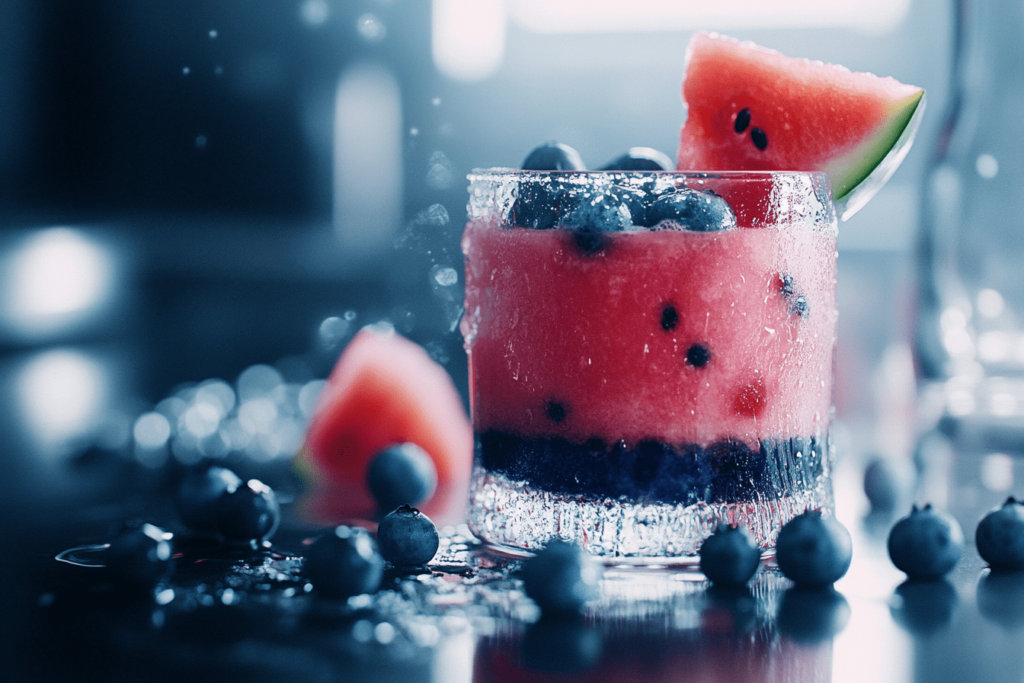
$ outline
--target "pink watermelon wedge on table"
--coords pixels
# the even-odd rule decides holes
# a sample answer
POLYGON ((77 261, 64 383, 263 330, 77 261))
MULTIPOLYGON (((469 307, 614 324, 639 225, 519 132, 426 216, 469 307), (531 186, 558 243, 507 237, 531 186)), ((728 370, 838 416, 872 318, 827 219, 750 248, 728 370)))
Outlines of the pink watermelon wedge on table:
POLYGON ((838 214, 846 220, 873 197, 901 163, 910 148, 924 110, 925 97, 923 89, 865 73, 857 73, 840 66, 786 56, 754 44, 703 32, 695 34, 688 48, 682 94, 688 110, 677 158, 678 170, 779 170, 824 171, 829 174, 838 214))
POLYGON ((366 485, 366 470, 374 455, 389 445, 402 442, 416 443, 430 455, 437 469, 438 483, 434 496, 420 508, 438 524, 462 522, 466 506, 473 445, 472 432, 460 399, 448 373, 430 358, 423 348, 391 331, 372 326, 360 331, 341 355, 322 392, 308 430, 306 443, 299 457, 299 468, 309 474, 312 486, 302 506, 308 516, 321 523, 335 523, 352 519, 373 519, 377 509, 366 485))

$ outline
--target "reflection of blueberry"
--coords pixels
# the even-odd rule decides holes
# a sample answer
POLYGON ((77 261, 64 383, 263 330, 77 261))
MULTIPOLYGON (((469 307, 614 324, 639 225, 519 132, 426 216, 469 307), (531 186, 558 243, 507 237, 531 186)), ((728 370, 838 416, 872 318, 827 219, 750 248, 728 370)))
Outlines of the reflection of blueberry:
POLYGON ((995 571, 1017 571, 1024 570, 1024 506, 1011 495, 1003 505, 989 512, 977 526, 975 538, 978 553, 995 571))
POLYGON ((258 480, 252 479, 247 482, 227 489, 219 498, 217 508, 217 527, 219 532, 228 539, 262 541, 272 536, 280 521, 280 509, 273 490, 258 480))
POLYGON ((643 226, 654 227, 663 221, 670 221, 683 229, 706 232, 735 228, 737 224, 735 214, 725 200, 713 194, 684 188, 659 196, 647 208, 643 226))
POLYGON ((922 510, 913 505, 911 513, 897 522, 890 532, 887 544, 889 555, 894 565, 913 579, 937 579, 946 575, 959 562, 964 542, 959 524, 950 515, 936 511, 928 503, 922 510))
POLYGON ((624 154, 605 165, 601 170, 610 171, 614 170, 627 171, 669 171, 674 170, 674 165, 669 157, 663 153, 655 149, 647 147, 632 147, 624 154))
POLYGON ((433 522, 418 510, 407 505, 403 505, 383 518, 378 527, 377 539, 380 552, 383 557, 397 567, 418 567, 426 565, 435 555, 439 546, 439 535, 433 522))
POLYGON ((308 550, 305 565, 306 572, 317 591, 331 597, 343 598, 376 591, 381 582, 384 564, 370 535, 363 529, 341 526, 317 539, 308 550))
POLYGON ((378 504, 381 514, 386 514, 402 505, 415 505, 429 499, 433 494, 437 485, 437 472, 432 458, 420 447, 412 443, 403 443, 390 446, 374 456, 367 470, 367 485, 378 504))
POLYGON ((144 524, 138 528, 123 531, 112 540, 107 551, 106 564, 112 576, 125 584, 143 587, 151 587, 160 581, 170 571, 172 551, 169 534, 162 529, 149 524, 144 524))
POLYGON ((936 580, 909 580, 900 585, 895 592, 896 597, 890 609, 893 618, 909 632, 918 635, 929 635, 940 631, 949 623, 958 600, 955 588, 945 578, 936 580))
POLYGON ((812 644, 827 641, 843 630, 849 620, 851 610, 845 598, 830 586, 802 586, 798 585, 785 590, 780 602, 777 619, 779 629, 794 641, 812 644))
POLYGON ((522 165, 522 170, 551 171, 580 171, 586 168, 578 152, 570 146, 553 141, 549 141, 533 149, 528 155, 522 165))
POLYGON ((575 544, 556 539, 551 541, 533 557, 524 562, 521 573, 527 595, 548 615, 579 613, 587 601, 595 599, 598 595, 598 586, 602 572, 600 566, 581 548, 575 544))
POLYGON ((992 571, 983 574, 977 586, 977 600, 979 611, 985 618, 1009 630, 1018 630, 1024 627, 1024 572, 1002 572, 992 571))
POLYGON ((202 470, 191 472, 184 477, 178 489, 177 506, 180 517, 187 527, 194 531, 217 532, 216 514, 219 497, 229 489, 235 489, 242 484, 241 479, 233 472, 227 468, 215 466, 202 470))
POLYGON ((737 633, 743 632, 749 629, 756 623, 757 601, 747 586, 735 586, 716 583, 710 586, 707 590, 708 605, 702 613, 703 630, 708 630, 708 623, 715 623, 720 621, 712 613, 726 611, 731 619, 731 630, 737 633))
POLYGON ((832 584, 846 573, 852 560, 852 547, 850 534, 843 525, 833 518, 823 516, 820 511, 811 510, 797 516, 783 526, 777 537, 776 556, 779 568, 785 576, 798 584, 821 586, 832 584))
POLYGON ((703 542, 699 550, 699 564, 701 572, 714 584, 737 586, 745 585, 756 572, 760 562, 760 551, 753 537, 745 526, 733 526, 723 523, 719 523, 715 532, 703 542))
POLYGON ((600 631, 587 625, 579 616, 550 616, 545 614, 540 620, 529 626, 522 642, 522 657, 527 668, 540 671, 561 672, 579 671, 587 669, 596 664, 602 653, 603 639, 600 631))

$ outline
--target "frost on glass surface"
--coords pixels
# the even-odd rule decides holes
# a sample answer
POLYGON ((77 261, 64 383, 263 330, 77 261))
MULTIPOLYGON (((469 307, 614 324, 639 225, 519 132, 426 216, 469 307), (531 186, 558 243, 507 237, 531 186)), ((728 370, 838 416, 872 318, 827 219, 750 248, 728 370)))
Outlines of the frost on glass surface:
POLYGON ((772 548, 783 524, 810 508, 831 512, 832 493, 828 467, 810 486, 778 498, 686 505, 636 502, 548 492, 510 479, 477 466, 474 471, 471 493, 469 526, 476 535, 500 546, 528 550, 538 548, 553 537, 578 542, 591 554, 607 558, 692 558, 720 522, 747 525, 761 548, 772 548))

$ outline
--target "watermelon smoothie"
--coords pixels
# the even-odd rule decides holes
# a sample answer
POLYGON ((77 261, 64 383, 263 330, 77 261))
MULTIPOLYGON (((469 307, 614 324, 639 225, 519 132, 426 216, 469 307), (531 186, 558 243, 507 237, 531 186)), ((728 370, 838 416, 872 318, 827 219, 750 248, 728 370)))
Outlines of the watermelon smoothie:
POLYGON ((465 316, 461 325, 468 355, 475 456, 469 523, 475 534, 496 545, 529 551, 556 536, 581 543, 591 554, 619 558, 679 558, 693 555, 720 520, 748 525, 763 548, 771 548, 782 524, 806 509, 831 507, 829 426, 832 408, 832 365, 836 331, 836 219, 825 174, 763 172, 707 173, 541 172, 498 170, 471 174, 469 219, 463 238, 466 272, 465 316), (659 212, 666 201, 678 208, 659 212))

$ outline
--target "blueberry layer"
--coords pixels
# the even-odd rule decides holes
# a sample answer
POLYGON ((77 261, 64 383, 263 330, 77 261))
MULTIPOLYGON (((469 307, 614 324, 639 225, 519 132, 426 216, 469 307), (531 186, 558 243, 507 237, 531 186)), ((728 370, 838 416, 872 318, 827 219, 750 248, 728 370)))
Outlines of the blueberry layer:
POLYGON ((581 445, 562 438, 526 438, 498 431, 488 431, 476 435, 476 462, 485 469, 549 492, 628 500, 633 502, 691 505, 699 502, 716 503, 750 500, 772 500, 813 488, 826 470, 824 442, 815 437, 762 441, 756 451, 740 441, 726 440, 703 447, 693 445, 673 446, 657 440, 644 440, 631 449, 622 443, 608 445, 599 439, 590 439, 581 445))

